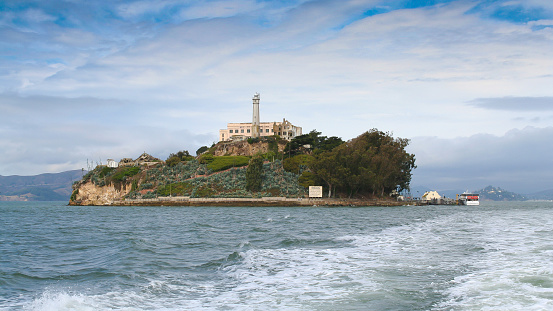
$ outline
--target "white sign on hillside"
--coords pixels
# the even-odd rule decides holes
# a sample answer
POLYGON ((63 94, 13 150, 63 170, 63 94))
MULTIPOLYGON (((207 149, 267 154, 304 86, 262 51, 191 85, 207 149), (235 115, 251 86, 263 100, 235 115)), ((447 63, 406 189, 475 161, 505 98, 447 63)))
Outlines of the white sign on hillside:
POLYGON ((312 198, 322 198, 323 194, 323 187, 321 186, 309 186, 309 197, 312 198))

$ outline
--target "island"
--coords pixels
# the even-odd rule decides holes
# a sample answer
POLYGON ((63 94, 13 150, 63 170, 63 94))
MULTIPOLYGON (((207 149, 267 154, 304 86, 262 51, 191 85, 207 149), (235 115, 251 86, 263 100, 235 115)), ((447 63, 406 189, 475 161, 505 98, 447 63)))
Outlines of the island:
POLYGON ((287 139, 277 135, 250 137, 240 137, 229 140, 222 140, 210 147, 205 146, 199 149, 194 157, 185 150, 172 154, 164 161, 145 153, 135 159, 125 158, 117 162, 109 159, 107 165, 98 165, 80 180, 74 183, 69 205, 123 205, 236 206, 352 206, 403 205, 398 196, 401 191, 408 189, 415 163, 415 156, 404 151, 409 139, 395 138, 389 133, 372 129, 346 142, 336 136, 327 137, 314 130, 307 134, 296 135, 287 139), (315 198, 309 196, 309 186, 319 186, 323 188, 324 196, 315 198))

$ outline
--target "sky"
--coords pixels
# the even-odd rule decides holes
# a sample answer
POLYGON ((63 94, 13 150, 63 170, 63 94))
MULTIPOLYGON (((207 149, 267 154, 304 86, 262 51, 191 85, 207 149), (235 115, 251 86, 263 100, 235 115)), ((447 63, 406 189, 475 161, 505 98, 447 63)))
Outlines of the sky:
POLYGON ((253 95, 259 91, 261 122, 269 122, 287 119, 307 132, 313 130, 348 140, 374 128, 411 141, 407 150, 415 155, 417 164, 411 184, 439 190, 458 189, 475 190, 490 185, 521 193, 530 193, 553 188, 553 1, 547 0, 387 0, 296 0, 274 1, 236 0, 193 1, 161 0, 155 1, 3 0, 0 6, 0 175, 31 175, 86 168, 88 163, 106 163, 106 159, 137 158, 143 151, 163 160, 171 153, 186 149, 193 155, 199 147, 218 141, 218 131, 231 122, 251 122, 253 95))

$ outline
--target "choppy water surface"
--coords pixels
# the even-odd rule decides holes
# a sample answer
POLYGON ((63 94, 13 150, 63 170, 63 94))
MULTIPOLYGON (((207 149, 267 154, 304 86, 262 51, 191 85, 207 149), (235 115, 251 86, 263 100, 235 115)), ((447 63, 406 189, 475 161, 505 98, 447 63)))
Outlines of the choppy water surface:
POLYGON ((9 310, 383 310, 553 310, 553 202, 484 203, 479 207, 435 206, 427 207, 357 208, 131 207, 69 207, 61 203, 2 202, 0 209, 0 309, 9 310))

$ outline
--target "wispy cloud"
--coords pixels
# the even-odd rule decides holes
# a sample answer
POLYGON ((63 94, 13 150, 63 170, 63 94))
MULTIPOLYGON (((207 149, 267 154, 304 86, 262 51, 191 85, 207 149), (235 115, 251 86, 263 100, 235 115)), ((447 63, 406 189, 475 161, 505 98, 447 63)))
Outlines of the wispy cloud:
MULTIPOLYGON (((210 145, 227 122, 247 122, 251 116, 251 94, 261 92, 261 119, 271 121, 287 118, 307 131, 314 129, 349 139, 371 128, 394 132, 399 137, 437 137, 429 140, 413 139, 420 163, 415 176, 423 176, 432 169, 452 172, 443 176, 461 176, 466 165, 483 169, 494 165, 467 146, 503 144, 511 147, 521 143, 504 134, 515 128, 535 127, 537 136, 550 127, 551 94, 553 59, 553 11, 551 2, 538 0, 480 1, 449 0, 439 1, 324 0, 268 1, 233 0, 225 1, 22 1, 3 1, 0 12, 0 154, 0 174, 42 173, 47 169, 76 166, 88 157, 132 157, 145 151, 162 158, 181 149, 195 150, 202 145, 210 145), (418 145, 435 145, 448 161, 444 162, 418 145)), ((523 162, 501 162, 523 175, 523 162)), ((512 154, 511 149, 497 147, 493 152, 512 154)), ((547 151, 529 144, 528 149, 547 151)), ((524 129, 527 140, 534 135, 524 129)))
POLYGON ((469 105, 480 108, 494 110, 519 111, 553 111, 553 97, 501 97, 499 98, 480 98, 469 101, 469 105))
POLYGON ((4 112, 0 117, 0 155, 9 166, 0 166, 1 175, 14 174, 24 175, 42 171, 49 171, 49 167, 62 168, 66 170, 85 167, 86 159, 96 162, 104 162, 108 158, 136 157, 145 151, 163 159, 170 153, 180 150, 189 150, 192 154, 199 146, 212 142, 212 135, 203 133, 195 133, 188 130, 168 127, 166 125, 178 121, 165 116, 165 124, 161 122, 149 122, 152 115, 158 113, 149 111, 147 107, 138 106, 130 102, 85 97, 79 98, 72 98, 45 96, 22 97, 14 94, 0 96, 0 110, 4 112))

